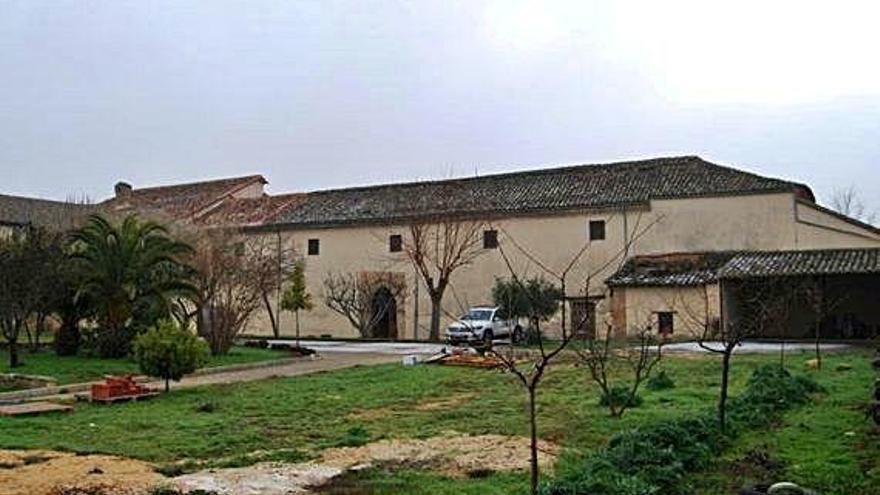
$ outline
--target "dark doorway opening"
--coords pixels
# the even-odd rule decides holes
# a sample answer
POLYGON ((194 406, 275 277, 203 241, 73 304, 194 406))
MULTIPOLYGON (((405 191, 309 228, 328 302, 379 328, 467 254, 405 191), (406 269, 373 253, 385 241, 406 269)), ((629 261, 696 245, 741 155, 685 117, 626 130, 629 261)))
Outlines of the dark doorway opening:
POLYGON ((372 335, 374 338, 387 339, 397 339, 398 334, 397 329, 397 304, 394 296, 388 288, 381 287, 375 291, 372 300, 372 335))
POLYGON ((570 327, 576 336, 589 339, 595 338, 595 330, 596 326, 595 315, 595 302, 584 299, 572 299, 570 302, 570 327))

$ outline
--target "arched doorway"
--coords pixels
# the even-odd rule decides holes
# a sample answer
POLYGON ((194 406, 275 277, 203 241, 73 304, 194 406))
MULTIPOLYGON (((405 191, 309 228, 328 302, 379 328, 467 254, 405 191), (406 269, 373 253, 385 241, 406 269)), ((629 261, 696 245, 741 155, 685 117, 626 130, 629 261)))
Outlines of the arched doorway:
POLYGON ((397 339, 397 303, 395 298, 391 291, 386 287, 380 287, 374 293, 372 299, 372 335, 375 338, 390 339, 397 339))

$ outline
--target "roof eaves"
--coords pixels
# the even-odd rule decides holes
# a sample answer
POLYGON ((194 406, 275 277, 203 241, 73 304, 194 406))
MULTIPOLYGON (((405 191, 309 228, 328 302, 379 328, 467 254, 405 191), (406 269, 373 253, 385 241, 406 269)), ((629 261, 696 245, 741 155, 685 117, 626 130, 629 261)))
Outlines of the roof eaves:
POLYGON ((441 218, 448 218, 464 220, 473 219, 482 219, 495 220, 503 218, 560 215, 574 214, 582 212, 597 212, 622 209, 631 207, 644 209, 649 207, 649 201, 638 201, 607 205, 558 208, 540 208, 516 210, 496 209, 491 209, 456 212, 438 212, 422 214, 387 216, 372 218, 361 218, 341 219, 333 221, 283 221, 264 224, 250 230, 256 231, 261 230, 288 230, 313 228, 318 229, 358 226, 390 225, 441 218))

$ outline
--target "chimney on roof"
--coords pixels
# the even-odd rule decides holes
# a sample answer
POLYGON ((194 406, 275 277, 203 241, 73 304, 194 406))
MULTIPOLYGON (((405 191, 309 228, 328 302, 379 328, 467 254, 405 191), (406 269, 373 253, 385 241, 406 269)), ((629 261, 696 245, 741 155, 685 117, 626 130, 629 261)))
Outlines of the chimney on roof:
POLYGON ((129 183, 122 181, 115 183, 114 189, 116 198, 120 198, 130 196, 133 188, 129 183))

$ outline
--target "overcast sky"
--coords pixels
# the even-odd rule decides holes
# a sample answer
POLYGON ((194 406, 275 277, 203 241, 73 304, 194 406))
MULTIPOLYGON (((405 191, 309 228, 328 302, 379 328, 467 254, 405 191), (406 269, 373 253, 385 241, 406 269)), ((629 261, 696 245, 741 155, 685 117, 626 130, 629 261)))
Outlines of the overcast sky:
POLYGON ((665 0, 596 2, 443 1, 177 1, 0 0, 0 192, 58 198, 85 194, 96 200, 110 196, 114 182, 125 179, 137 187, 251 173, 265 174, 275 192, 486 173, 555 165, 687 154, 765 174, 806 182, 824 199, 837 187, 855 186, 873 208, 880 209, 880 35, 878 2, 735 1, 727 2, 665 0))

